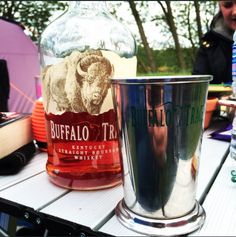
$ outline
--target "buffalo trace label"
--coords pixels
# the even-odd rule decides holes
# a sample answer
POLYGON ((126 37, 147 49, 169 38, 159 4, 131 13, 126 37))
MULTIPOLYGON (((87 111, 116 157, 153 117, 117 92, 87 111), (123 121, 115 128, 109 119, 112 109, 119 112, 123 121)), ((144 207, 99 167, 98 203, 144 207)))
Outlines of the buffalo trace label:
POLYGON ((118 158, 119 154, 118 144, 117 139, 117 130, 115 122, 115 113, 113 109, 109 111, 99 115, 91 115, 85 112, 77 114, 71 112, 67 112, 60 115, 46 114, 47 128, 49 137, 54 149, 58 154, 60 158, 68 160, 72 159, 75 160, 97 160, 109 158, 111 155, 118 158))
POLYGON ((204 105, 193 105, 189 104, 183 105, 178 105, 168 102, 164 104, 159 106, 154 109, 149 109, 136 107, 132 106, 128 108, 129 118, 131 118, 131 122, 132 126, 137 127, 147 126, 152 127, 161 127, 168 126, 166 127, 175 126, 184 127, 189 126, 195 124, 201 124, 203 121, 204 109, 204 105))
MULTIPOLYGON (((137 60, 136 57, 128 58, 121 57, 115 53, 109 51, 99 50, 87 50, 83 52, 75 50, 69 55, 55 63, 48 65, 42 70, 43 94, 43 100, 47 125, 48 149, 48 153, 52 163, 55 162, 58 166, 58 157, 61 161, 86 160, 96 160, 100 161, 107 158, 110 162, 119 163, 119 154, 115 112, 113 105, 111 89, 110 78, 122 76, 122 75, 131 76, 135 76, 137 60)), ((92 168, 94 164, 90 161, 92 168)))

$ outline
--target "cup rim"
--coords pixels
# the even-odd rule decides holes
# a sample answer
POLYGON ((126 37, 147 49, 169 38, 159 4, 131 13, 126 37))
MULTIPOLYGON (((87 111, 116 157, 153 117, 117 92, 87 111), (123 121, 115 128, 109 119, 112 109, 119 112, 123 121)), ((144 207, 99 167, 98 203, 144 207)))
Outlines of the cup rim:
POLYGON ((111 78, 112 85, 113 84, 180 84, 193 83, 210 82, 213 78, 213 76, 211 75, 171 75, 169 76, 145 76, 127 77, 123 77, 111 78))

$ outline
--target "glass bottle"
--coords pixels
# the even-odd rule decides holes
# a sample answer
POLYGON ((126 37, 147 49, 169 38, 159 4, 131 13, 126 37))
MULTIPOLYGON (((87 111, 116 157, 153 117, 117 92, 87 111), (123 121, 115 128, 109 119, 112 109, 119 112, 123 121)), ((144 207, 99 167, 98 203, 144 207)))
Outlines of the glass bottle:
POLYGON ((46 169, 52 182, 62 187, 81 190, 91 190, 111 187, 121 183, 121 175, 120 152, 118 146, 118 136, 116 127, 115 114, 112 101, 110 82, 110 77, 136 76, 137 61, 136 56, 136 43, 131 33, 108 12, 105 1, 77 1, 71 2, 67 11, 48 26, 42 34, 40 42, 40 57, 42 69, 41 75, 43 99, 47 124, 48 154, 46 169))
MULTIPOLYGON (((232 90, 233 94, 232 94, 231 98, 235 100, 236 98, 236 32, 234 32, 233 36, 233 40, 234 42, 232 46, 232 90)), ((230 154, 233 159, 236 160, 236 111, 234 111, 234 117, 232 123, 231 141, 230 146, 230 154)))

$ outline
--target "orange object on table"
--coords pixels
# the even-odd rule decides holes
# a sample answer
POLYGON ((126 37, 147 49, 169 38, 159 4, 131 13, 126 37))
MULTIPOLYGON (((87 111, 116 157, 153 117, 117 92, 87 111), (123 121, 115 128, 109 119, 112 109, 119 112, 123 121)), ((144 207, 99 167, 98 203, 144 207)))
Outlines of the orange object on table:
POLYGON ((44 113, 44 109, 42 99, 39 99, 35 101, 35 102, 32 113, 32 126, 33 136, 40 150, 46 151, 47 149, 47 145, 46 126, 46 122, 44 113))
POLYGON ((212 97, 214 98, 208 98, 206 103, 205 116, 204 125, 204 129, 208 128, 210 124, 212 117, 213 112, 216 110, 218 103, 218 98, 216 97, 212 97))

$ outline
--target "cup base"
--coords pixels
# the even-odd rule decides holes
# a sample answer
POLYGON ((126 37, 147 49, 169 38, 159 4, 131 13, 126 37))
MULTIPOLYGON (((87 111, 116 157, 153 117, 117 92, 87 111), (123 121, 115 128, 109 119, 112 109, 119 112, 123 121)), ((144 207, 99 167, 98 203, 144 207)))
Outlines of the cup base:
POLYGON ((118 204, 115 210, 118 220, 125 226, 129 229, 139 233, 148 235, 169 236, 173 236, 182 235, 186 234, 191 233, 202 227, 204 223, 206 216, 205 212, 202 206, 196 201, 195 208, 188 214, 184 216, 178 218, 166 219, 159 219, 149 218, 138 215, 127 208, 127 207, 122 199, 118 204))

